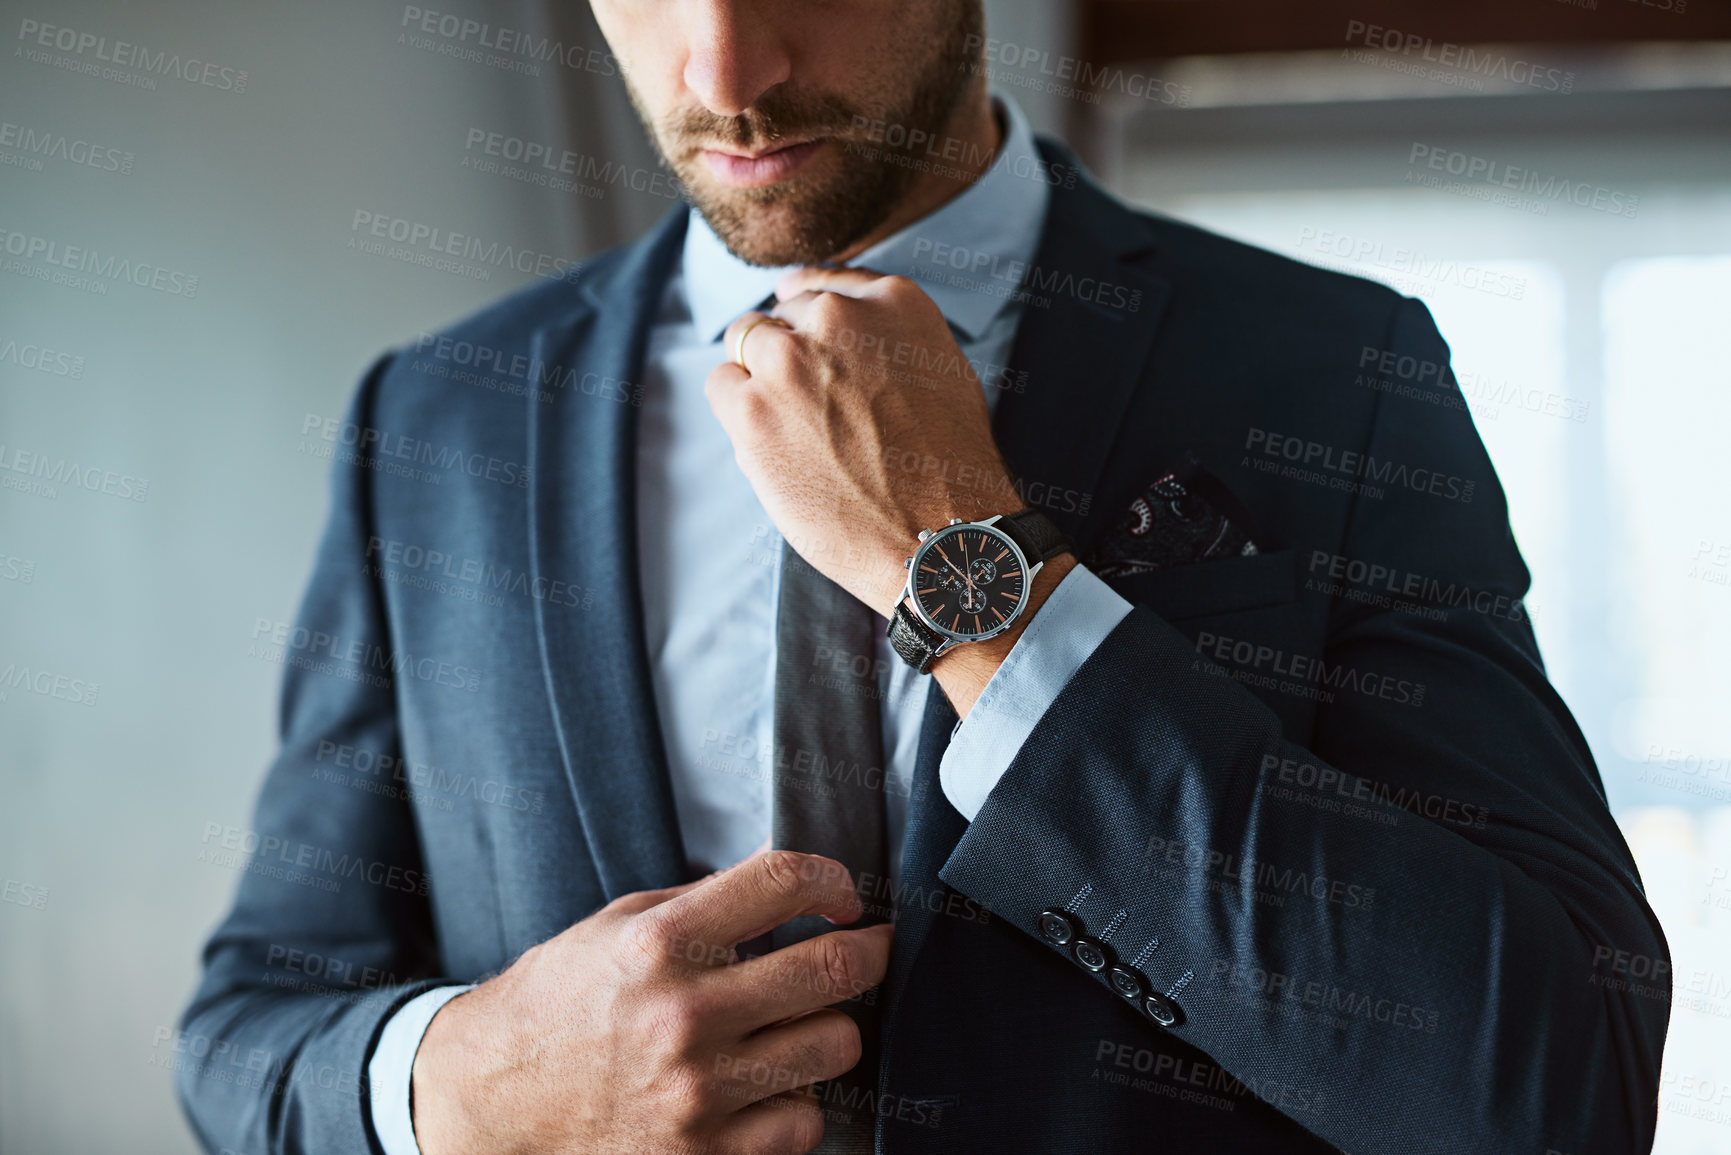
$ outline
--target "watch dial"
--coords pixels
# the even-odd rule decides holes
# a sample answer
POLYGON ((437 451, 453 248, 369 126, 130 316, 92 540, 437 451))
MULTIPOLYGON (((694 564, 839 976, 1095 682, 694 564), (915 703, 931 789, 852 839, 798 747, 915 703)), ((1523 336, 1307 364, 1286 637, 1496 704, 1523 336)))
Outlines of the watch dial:
POLYGON ((1008 539, 993 529, 962 524, 934 533, 917 556, 913 584, 915 598, 929 621, 948 633, 968 638, 989 634, 1005 624, 1020 604, 1027 584, 1022 565, 1008 539))

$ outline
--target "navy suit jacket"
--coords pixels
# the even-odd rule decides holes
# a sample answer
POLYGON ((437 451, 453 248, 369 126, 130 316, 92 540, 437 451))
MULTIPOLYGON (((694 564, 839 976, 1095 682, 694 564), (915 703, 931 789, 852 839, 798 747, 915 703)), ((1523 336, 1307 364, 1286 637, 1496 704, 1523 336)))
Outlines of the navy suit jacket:
MULTIPOLYGON (((1261 553, 1109 579, 1135 607, 1054 701, 971 824, 950 807, 935 777, 956 717, 935 685, 927 698, 903 863, 904 893, 884 1002, 878 1103, 880 1152, 1258 1151, 1628 1153, 1651 1145, 1667 1003, 1612 983, 1607 951, 1669 967, 1666 949, 1582 735, 1550 684, 1518 601, 1529 585, 1494 472, 1445 367, 1417 398, 1394 391, 1449 358, 1424 306, 1373 283, 1321 271, 1122 205, 1083 175, 1055 186, 1026 308, 993 429, 1010 467, 1085 558, 1147 483, 1191 452, 1249 511, 1261 553), (1183 1009, 1182 1025, 1163 1030, 1039 932, 1040 911, 1063 906, 1129 960, 1158 938, 1139 968, 1183 1009), (1373 589, 1352 562, 1384 567, 1373 589)), ((364 1082, 368 1051, 393 1011, 433 984, 481 980, 620 894, 682 882, 685 872, 642 634, 631 459, 646 337, 686 221, 683 205, 642 240, 589 261, 575 280, 540 284, 372 368, 330 440, 336 455, 332 510, 296 627, 271 632, 285 663, 281 752, 265 779, 253 829, 206 836, 253 854, 185 1017, 179 1092, 205 1145, 245 1152, 375 1151, 364 1082)), ((1075 159, 1042 140, 1054 166, 1075 159)))

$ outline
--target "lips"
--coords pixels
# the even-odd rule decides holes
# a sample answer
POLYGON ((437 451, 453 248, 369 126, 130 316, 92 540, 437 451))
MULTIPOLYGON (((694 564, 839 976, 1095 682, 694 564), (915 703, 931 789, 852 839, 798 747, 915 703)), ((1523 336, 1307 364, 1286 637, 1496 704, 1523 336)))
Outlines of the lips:
POLYGON ((792 144, 754 157, 748 157, 722 151, 705 149, 702 154, 712 173, 721 183, 740 188, 758 187, 785 180, 805 165, 823 144, 821 139, 792 144))

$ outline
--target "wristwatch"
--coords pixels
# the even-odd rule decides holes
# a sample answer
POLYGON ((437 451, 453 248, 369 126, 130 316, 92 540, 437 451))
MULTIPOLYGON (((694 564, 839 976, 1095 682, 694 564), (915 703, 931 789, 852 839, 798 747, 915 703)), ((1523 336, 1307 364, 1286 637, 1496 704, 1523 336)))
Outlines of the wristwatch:
POLYGON ((909 576, 886 631, 896 654, 922 674, 927 674, 936 658, 959 645, 991 638, 1006 631, 1023 615, 1034 578, 1045 562, 1071 548, 1060 530, 1044 515, 1031 507, 972 523, 953 518, 941 529, 920 531, 917 551, 904 562, 909 576))

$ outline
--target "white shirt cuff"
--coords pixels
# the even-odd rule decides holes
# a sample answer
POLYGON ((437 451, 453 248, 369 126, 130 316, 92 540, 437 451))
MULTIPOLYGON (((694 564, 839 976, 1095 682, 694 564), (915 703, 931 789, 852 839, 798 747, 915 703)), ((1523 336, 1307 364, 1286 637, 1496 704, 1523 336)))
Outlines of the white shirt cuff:
POLYGON ((452 985, 427 991, 407 1002, 388 1020, 368 1065, 371 1117, 385 1155, 420 1155, 413 1128, 410 1097, 412 1066, 421 1041, 434 1015, 451 999, 471 989, 473 985, 452 985))
POLYGON ((940 784, 947 799, 971 822, 1044 713, 1077 670, 1130 611, 1132 605, 1080 563, 1065 576, 1037 612, 996 671, 965 718, 959 722, 939 765, 940 784))

